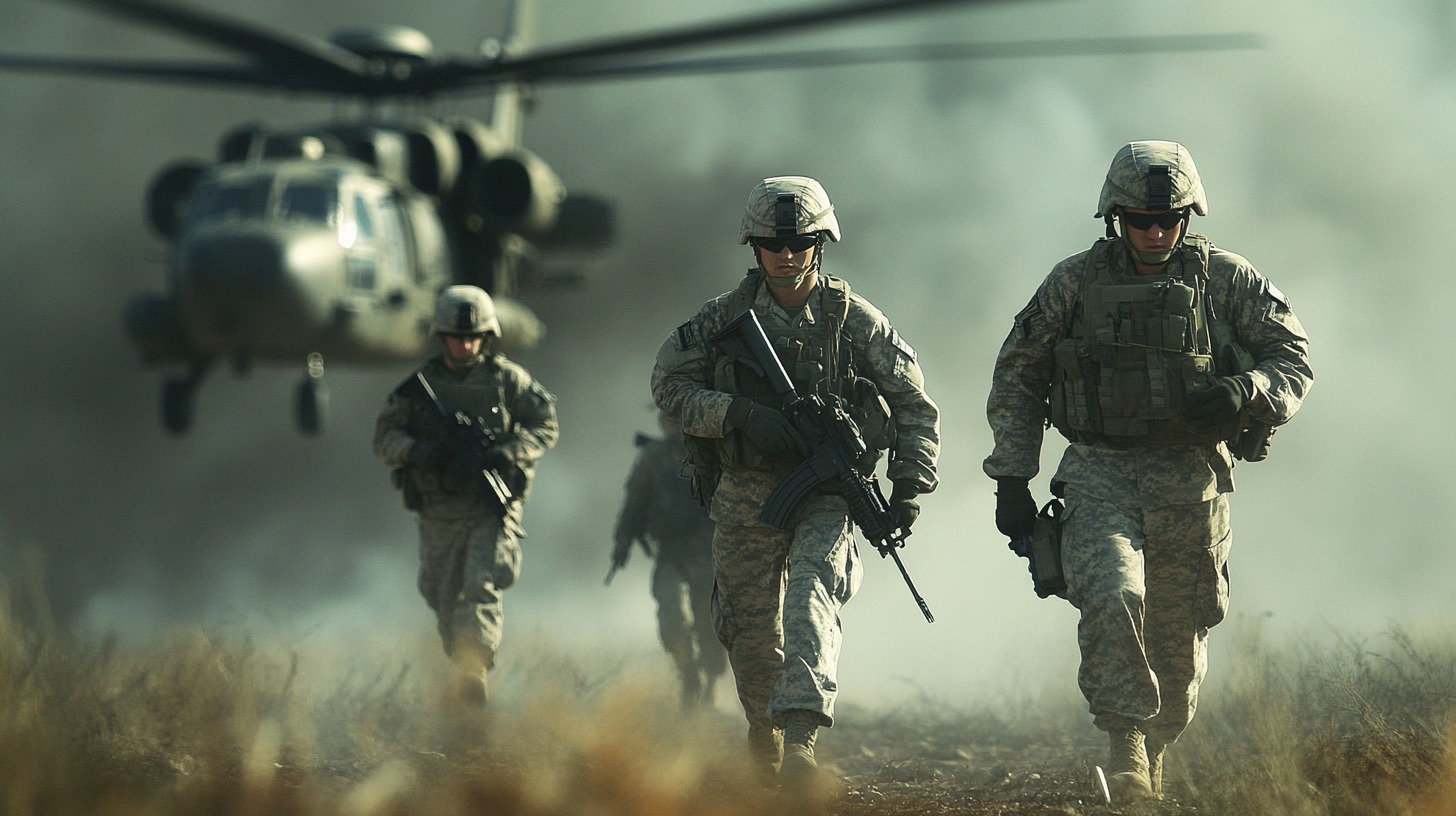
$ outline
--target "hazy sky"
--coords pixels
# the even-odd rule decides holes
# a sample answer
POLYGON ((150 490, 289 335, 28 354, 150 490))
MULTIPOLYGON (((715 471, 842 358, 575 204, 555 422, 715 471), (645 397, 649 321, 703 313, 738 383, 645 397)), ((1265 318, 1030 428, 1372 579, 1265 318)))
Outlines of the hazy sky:
MULTIPOLYGON (((563 440, 544 462, 527 518, 526 570, 508 599, 508 638, 534 634, 596 650, 656 648, 645 564, 636 562, 606 590, 601 585, 635 430, 655 430, 646 383, 657 344, 704 300, 730 287, 750 261, 735 239, 741 203, 761 176, 797 172, 823 180, 845 232, 825 263, 883 309, 920 352, 930 392, 943 408, 942 488, 928 498, 904 560, 938 619, 924 623, 891 564, 868 553, 865 589, 845 610, 844 700, 866 701, 911 689, 966 696, 1072 661, 1074 611, 1063 602, 1035 599, 1023 566, 992 526, 992 484, 979 469, 991 443, 983 412, 992 361, 1011 319, 1052 265, 1102 234, 1092 215, 1107 162, 1128 139, 1171 138, 1189 146, 1204 179, 1211 210, 1194 228, 1250 260, 1288 294, 1311 336, 1316 385, 1304 410, 1277 435, 1269 461, 1236 468, 1233 613, 1263 615, 1292 630, 1374 631, 1447 624, 1456 610, 1451 581, 1453 379, 1446 365, 1455 283, 1445 269, 1456 171, 1456 24, 1440 0, 1322 3, 1024 0, 781 41, 785 46, 1254 31, 1268 43, 1262 51, 1030 59, 773 73, 543 88, 526 139, 571 188, 613 195, 620 209, 622 243, 585 265, 581 289, 527 295, 549 335, 521 360, 559 397, 563 440)), ((155 171, 171 159, 212 156, 218 134, 249 119, 291 124, 327 118, 330 106, 258 96, 13 74, 0 83, 0 555, 40 551, 55 600, 77 619, 125 630, 194 619, 257 621, 352 636, 371 629, 432 638, 431 621, 414 591, 415 531, 368 446, 376 407, 409 367, 370 372, 331 369, 332 425, 324 437, 304 440, 292 429, 291 392, 303 364, 236 377, 223 365, 203 386, 194 434, 169 438, 157 422, 159 373, 143 369, 122 333, 121 309, 130 296, 163 287, 163 244, 147 231, 140 202, 155 171)), ((64 3, 12 0, 0 14, 0 51, 139 56, 207 53, 64 3)), ((497 29, 499 10, 465 2, 338 4, 340 18, 286 0, 248 0, 243 16, 318 37, 345 23, 397 22, 425 29, 443 52, 463 52, 497 29)), ((557 0, 543 4, 539 35, 547 44, 782 7, 766 0, 557 0)), ((1062 445, 1049 435, 1039 498, 1062 445)), ((456 110, 484 115, 484 100, 456 110)))

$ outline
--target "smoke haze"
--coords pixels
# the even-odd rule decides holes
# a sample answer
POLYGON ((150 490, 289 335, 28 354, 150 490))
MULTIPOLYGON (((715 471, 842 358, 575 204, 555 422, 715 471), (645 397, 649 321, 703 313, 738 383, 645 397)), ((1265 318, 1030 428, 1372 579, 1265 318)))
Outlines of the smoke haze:
MULTIPOLYGON (((1163 137, 1187 144, 1206 183, 1211 212, 1194 227, 1253 263, 1287 293, 1310 334, 1317 385, 1297 420, 1277 434, 1270 461, 1236 469, 1233 609, 1293 630, 1442 626, 1452 618, 1453 441, 1448 425, 1456 384, 1443 364, 1456 280, 1446 272, 1456 141, 1456 22, 1447 4, 1431 0, 1338 4, 1026 0, 785 39, 784 47, 1248 31, 1266 38, 1263 50, 860 67, 541 88, 525 141, 573 188, 614 197, 623 236, 617 249, 582 261, 583 287, 524 296, 548 326, 543 345, 519 358, 558 396, 563 440, 544 462, 528 513, 525 574, 509 595, 507 644, 528 632, 587 648, 656 649, 646 564, 636 561, 605 590, 601 585, 635 430, 656 432, 646 381, 658 343, 706 299, 729 288, 751 261, 735 235, 745 194, 761 176, 796 172, 821 179, 835 202, 845 235, 825 264, 880 307, 920 352, 930 392, 943 409, 942 487, 928 498, 904 560, 938 619, 926 626, 892 566, 867 552, 865 589, 845 610, 844 700, 867 702, 912 689, 949 697, 998 690, 1048 671, 1071 684, 1075 612, 1062 601, 1040 601, 992 523, 992 484, 979 469, 992 441, 983 415, 992 362, 1012 318, 1053 264, 1101 235, 1092 214, 1107 162, 1126 140, 1163 137)), ((335 633, 433 638, 432 621, 414 590, 415 529, 369 447, 376 406, 408 370, 329 370, 332 422, 323 437, 303 439, 292 428, 291 391, 303 368, 258 368, 241 380, 221 365, 202 386, 193 433, 174 440, 157 421, 159 373, 142 369, 120 326, 125 301, 163 286, 163 245, 147 230, 140 202, 155 171, 178 157, 211 158, 220 133, 249 119, 284 124, 327 119, 329 104, 161 86, 0 74, 0 439, 0 569, 18 569, 26 552, 39 553, 55 605, 68 618, 125 631, 190 620, 238 621, 335 633)), ((309 3, 198 3, 315 37, 345 25, 396 22, 425 30, 441 52, 464 52, 501 27, 499 10, 465 2, 338 4, 335 18, 309 3)), ((65 4, 15 0, 1 14, 0 51, 96 56, 213 56, 172 39, 65 4)), ((556 0, 540 9, 543 44, 780 8, 769 1, 556 0)), ((1062 446, 1049 434, 1039 498, 1062 446)), ((456 107, 484 117, 486 100, 456 107)))

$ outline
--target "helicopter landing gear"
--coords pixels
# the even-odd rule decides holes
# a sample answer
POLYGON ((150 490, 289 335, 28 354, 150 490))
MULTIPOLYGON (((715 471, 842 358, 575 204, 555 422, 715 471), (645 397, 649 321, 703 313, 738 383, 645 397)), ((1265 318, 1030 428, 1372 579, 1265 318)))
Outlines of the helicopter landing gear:
POLYGON ((194 362, 186 375, 167 379, 163 384, 161 395, 161 414, 164 427, 172 435, 181 435, 189 429, 195 412, 196 390, 208 369, 211 360, 194 362))
POLYGON ((328 390, 322 379, 324 371, 323 356, 316 352, 310 354, 307 359, 307 374, 297 387, 295 405, 298 430, 307 435, 316 435, 322 428, 327 411, 328 401, 328 390))

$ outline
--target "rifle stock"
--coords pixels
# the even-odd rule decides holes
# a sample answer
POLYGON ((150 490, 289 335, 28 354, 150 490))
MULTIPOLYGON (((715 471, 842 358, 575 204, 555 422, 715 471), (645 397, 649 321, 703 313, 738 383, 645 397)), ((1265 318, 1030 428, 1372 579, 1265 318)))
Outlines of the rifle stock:
POLYGON ((783 399, 783 410, 804 443, 805 459, 769 495, 759 517, 762 522, 784 529, 793 513, 814 487, 832 483, 846 502, 851 520, 882 557, 891 556, 927 622, 935 621, 927 603, 918 592, 896 550, 904 545, 909 532, 895 527, 893 516, 876 480, 859 472, 854 464, 866 451, 866 446, 852 420, 840 406, 827 404, 817 394, 799 395, 753 311, 748 310, 727 324, 708 340, 765 377, 783 399))

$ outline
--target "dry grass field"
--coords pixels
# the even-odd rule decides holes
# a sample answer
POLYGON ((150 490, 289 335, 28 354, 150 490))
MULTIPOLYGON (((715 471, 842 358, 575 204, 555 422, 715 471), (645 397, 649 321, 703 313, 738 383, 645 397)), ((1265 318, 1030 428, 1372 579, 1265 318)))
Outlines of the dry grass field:
POLYGON ((833 773, 821 790, 790 797, 762 787, 739 755, 741 721, 733 711, 682 714, 664 677, 642 678, 622 664, 590 666, 540 648, 514 652, 490 714, 462 713, 444 692, 441 661, 426 654, 364 661, 184 628, 142 643, 80 638, 49 624, 43 605, 17 601, 13 591, 0 604, 0 812, 7 816, 221 814, 272 816, 480 816, 667 816, 808 813, 891 816, 1147 813, 1294 816, 1431 816, 1456 813, 1456 771, 1449 750, 1456 685, 1456 640, 1418 640, 1397 629, 1369 642, 1304 647, 1266 643, 1257 625, 1239 624, 1235 659, 1183 741, 1170 750, 1167 800, 1136 810, 1103 805, 1093 794, 1091 763, 1101 760, 1105 745, 1076 700, 1047 698, 1003 707, 962 708, 920 700, 889 710, 847 710, 821 738, 820 755, 833 773))

